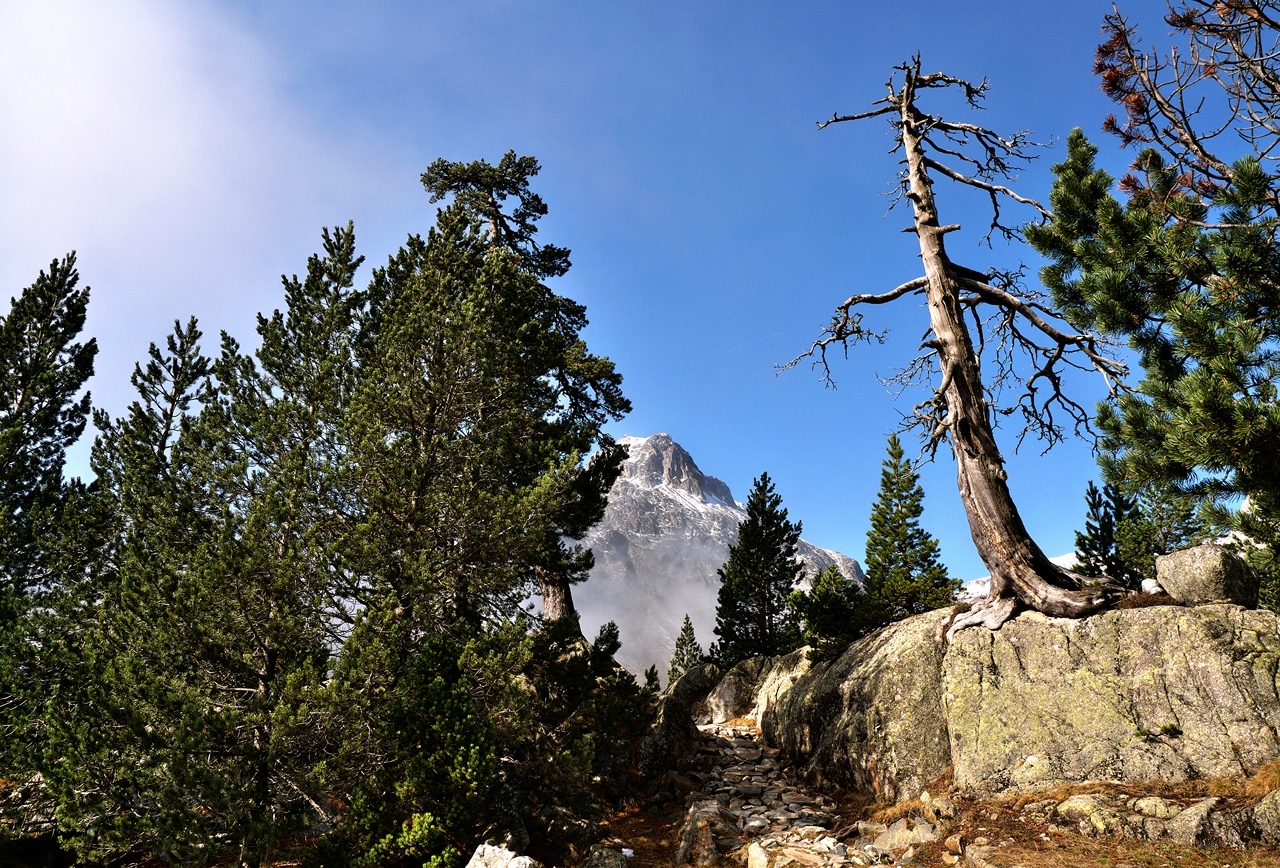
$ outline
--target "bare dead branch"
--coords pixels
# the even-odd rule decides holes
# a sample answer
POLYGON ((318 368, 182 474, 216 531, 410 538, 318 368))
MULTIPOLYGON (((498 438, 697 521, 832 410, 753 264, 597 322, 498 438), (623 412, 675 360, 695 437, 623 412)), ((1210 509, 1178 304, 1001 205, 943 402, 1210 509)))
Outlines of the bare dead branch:
POLYGON ((1050 339, 1058 349, 1057 358, 1061 358, 1061 351, 1073 346, 1087 358, 1092 368, 1102 375, 1112 396, 1128 373, 1128 367, 1100 350, 1101 338, 1090 334, 1064 332, 1046 320, 1040 313, 1045 309, 1042 305, 1027 301, 1003 289, 959 275, 957 282, 974 292, 985 301, 1015 312, 1050 339))
MULTIPOLYGON (((1231 165, 1239 156, 1252 155, 1263 161, 1276 161, 1280 152, 1280 34, 1276 0, 1186 0, 1171 6, 1165 21, 1190 42, 1186 56, 1171 48, 1163 57, 1142 48, 1136 28, 1115 10, 1104 18, 1106 39, 1096 52, 1095 72, 1101 76, 1103 91, 1123 108, 1123 122, 1110 117, 1103 129, 1118 135, 1123 145, 1152 144, 1170 155, 1177 168, 1189 174, 1188 188, 1207 198, 1235 177, 1231 165)), ((1273 192, 1271 207, 1280 213, 1280 192, 1273 192)))
POLYGON ((895 111, 895 107, 891 105, 886 105, 881 108, 865 112, 852 115, 840 115, 834 112, 832 117, 825 121, 817 121, 817 127, 820 130, 837 123, 860 120, 883 115, 891 113, 895 111))
POLYGON ((849 344, 873 340, 883 344, 884 333, 871 332, 863 327, 861 314, 854 311, 855 307, 862 305, 876 305, 891 302, 911 292, 919 292, 927 281, 922 277, 907 282, 885 293, 856 295, 849 298, 837 308, 829 324, 823 329, 822 336, 813 342, 807 350, 784 364, 775 366, 777 374, 790 369, 806 358, 814 358, 810 368, 821 367, 823 371, 822 381, 831 388, 836 387, 826 357, 827 348, 838 343, 843 347, 846 357, 849 344))

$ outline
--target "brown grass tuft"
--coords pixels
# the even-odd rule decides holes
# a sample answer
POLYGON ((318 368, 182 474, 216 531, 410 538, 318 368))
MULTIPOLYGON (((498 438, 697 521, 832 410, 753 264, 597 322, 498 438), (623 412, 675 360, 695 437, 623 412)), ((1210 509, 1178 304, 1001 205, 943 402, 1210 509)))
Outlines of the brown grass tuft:
POLYGON ((1115 605, 1115 609, 1132 609, 1159 606, 1182 606, 1182 603, 1166 593, 1150 593, 1141 592, 1127 595, 1120 599, 1115 605))
POLYGON ((911 816, 920 816, 923 811, 924 803, 917 799, 911 799, 879 809, 871 814, 871 820, 888 825, 904 817, 911 816))
POLYGON ((1273 760, 1256 769, 1244 785, 1244 794, 1252 798, 1260 798, 1280 789, 1280 760, 1273 760))

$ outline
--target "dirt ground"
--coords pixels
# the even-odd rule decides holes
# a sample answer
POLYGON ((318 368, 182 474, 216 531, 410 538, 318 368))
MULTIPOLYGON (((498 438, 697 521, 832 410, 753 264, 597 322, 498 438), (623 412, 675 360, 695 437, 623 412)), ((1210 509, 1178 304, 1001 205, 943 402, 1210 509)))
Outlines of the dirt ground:
MULTIPOLYGON (((1074 832, 1056 832, 1019 814, 1028 797, 980 801, 956 800, 959 816, 951 822, 948 834, 959 831, 970 844, 981 839, 994 846, 987 859, 998 868, 1165 868, 1280 868, 1280 851, 1268 847, 1246 850, 1204 849, 1163 842, 1122 841, 1087 837, 1074 832)), ((606 823, 606 834, 614 846, 631 848, 635 855, 628 860, 628 868, 671 868, 685 811, 681 805, 670 805, 648 813, 633 809, 616 815, 606 823)), ((861 819, 889 822, 913 812, 913 802, 881 810, 854 796, 837 797, 841 818, 847 826, 861 819)), ((943 865, 943 842, 917 846, 914 864, 926 868, 943 865)), ((1207 785, 1165 793, 1190 798, 1208 794, 1207 785)), ((1076 792, 1103 790, 1097 786, 1066 788, 1051 795, 1063 797, 1076 792)), ((1241 797, 1222 793, 1227 800, 1241 797)))

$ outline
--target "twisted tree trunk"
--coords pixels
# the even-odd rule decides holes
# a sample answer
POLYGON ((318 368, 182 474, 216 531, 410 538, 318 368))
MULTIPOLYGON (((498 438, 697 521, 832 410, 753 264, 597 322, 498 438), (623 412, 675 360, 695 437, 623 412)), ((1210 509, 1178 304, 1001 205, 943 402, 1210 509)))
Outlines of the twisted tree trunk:
POLYGON ((940 225, 922 134, 931 120, 915 106, 915 77, 909 72, 897 97, 907 174, 906 196, 912 202, 915 228, 925 273, 928 311, 942 378, 938 391, 945 403, 944 423, 953 445, 958 469, 958 486, 975 544, 992 577, 988 597, 954 622, 951 629, 982 623, 994 628, 1011 616, 1020 604, 1054 616, 1080 617, 1099 610, 1115 598, 1110 588, 1081 589, 1080 577, 1053 564, 1029 536, 1009 491, 1003 459, 994 438, 977 355, 963 316, 957 270, 945 254, 944 235, 957 227, 940 225))

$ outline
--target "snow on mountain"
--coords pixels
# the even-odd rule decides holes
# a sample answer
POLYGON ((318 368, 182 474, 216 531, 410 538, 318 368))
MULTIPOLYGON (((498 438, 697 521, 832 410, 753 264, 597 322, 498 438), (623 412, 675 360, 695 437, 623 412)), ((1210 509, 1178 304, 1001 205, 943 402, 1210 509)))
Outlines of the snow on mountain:
MULTIPOLYGON (((713 632, 719 581, 716 571, 724 562, 746 512, 723 481, 702 472, 687 451, 664 433, 645 438, 621 437, 630 454, 612 490, 604 517, 583 542, 594 551, 596 564, 588 581, 573 589, 584 632, 590 639, 601 624, 611 619, 619 625, 623 644, 617 660, 637 674, 655 663, 664 677, 674 642, 687 612, 704 651, 716 638, 713 632)), ((865 577, 857 561, 802 540, 798 551, 806 567, 806 580, 834 563, 847 578, 862 583, 865 577)))

